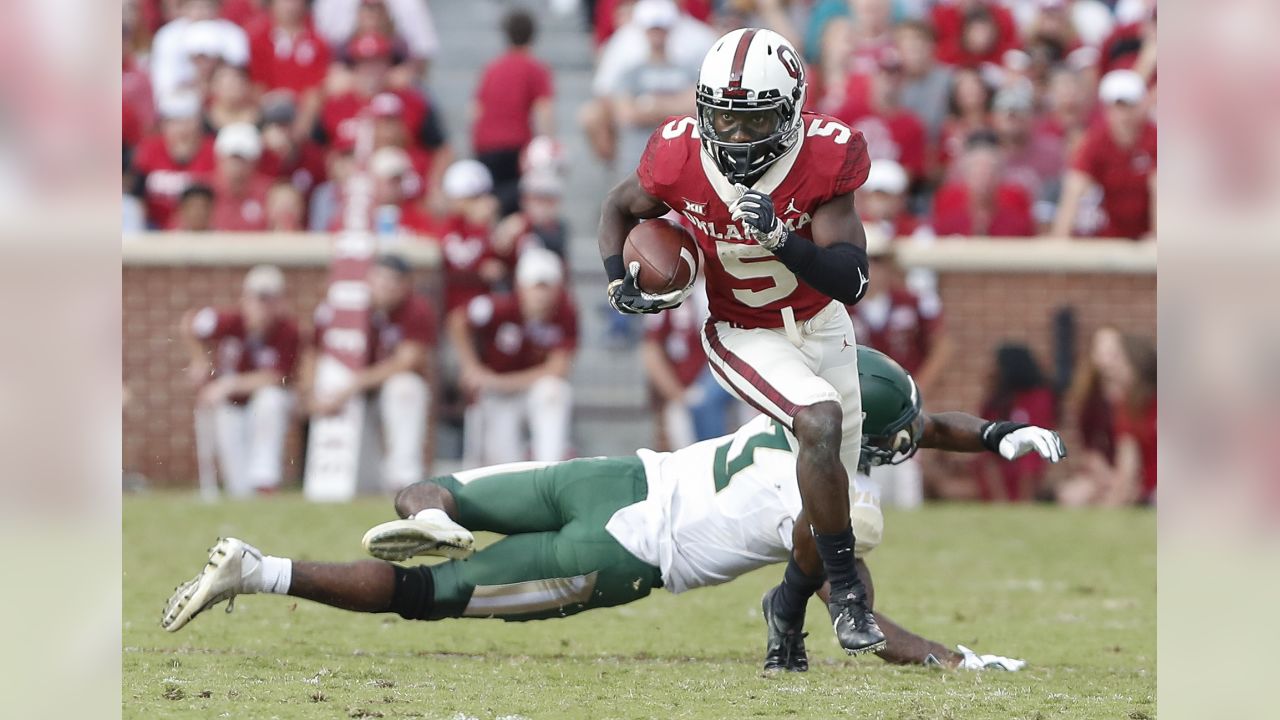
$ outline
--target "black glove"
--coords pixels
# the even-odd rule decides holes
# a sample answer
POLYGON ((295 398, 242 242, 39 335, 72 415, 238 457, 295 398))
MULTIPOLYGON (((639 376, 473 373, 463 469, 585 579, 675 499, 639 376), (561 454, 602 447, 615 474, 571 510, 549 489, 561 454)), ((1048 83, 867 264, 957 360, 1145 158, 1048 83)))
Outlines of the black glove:
POLYGON ((660 294, 647 293, 639 289, 635 281, 639 271, 639 262, 632 262, 628 268, 624 278, 612 281, 607 288, 608 299, 613 308, 623 314, 652 314, 679 306, 690 291, 692 284, 682 289, 660 294))
POLYGON ((744 230, 749 238, 769 250, 776 251, 786 240, 787 230, 784 224, 777 218, 772 199, 766 194, 737 185, 743 192, 740 198, 730 203, 728 208, 734 220, 742 223, 744 230))

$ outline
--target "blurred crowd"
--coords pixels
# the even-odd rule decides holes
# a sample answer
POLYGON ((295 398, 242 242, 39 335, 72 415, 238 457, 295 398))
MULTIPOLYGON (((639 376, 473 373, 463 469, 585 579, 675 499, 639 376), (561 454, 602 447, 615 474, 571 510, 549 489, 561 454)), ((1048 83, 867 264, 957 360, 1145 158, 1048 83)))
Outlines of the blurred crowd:
MULTIPOLYGON (((323 305, 301 322, 286 313, 284 274, 269 265, 251 270, 238 307, 194 307, 181 323, 198 402, 228 490, 246 495, 279 486, 290 418, 334 413, 356 392, 373 401, 384 448, 383 481, 391 488, 421 479, 436 451, 433 423, 454 418, 463 426, 461 456, 470 464, 572 457, 570 366, 579 341, 561 202, 568 163, 555 126, 553 73, 535 53, 537 16, 513 3, 500 20, 504 50, 477 71, 468 115, 469 157, 452 138, 430 79, 440 45, 428 0, 125 0, 124 9, 122 180, 125 231, 326 232, 344 228, 349 179, 360 170, 372 180, 373 230, 439 247, 441 285, 423 293, 403 257, 384 254, 370 271, 372 338, 365 369, 347 392, 320 396, 315 390, 315 352, 333 312, 323 305)), ((591 0, 551 4, 579 8, 596 49, 590 100, 578 109, 576 132, 617 180, 633 172, 651 132, 670 115, 691 114, 700 59, 718 35, 741 26, 769 27, 790 39, 808 63, 806 109, 834 115, 864 133, 874 164, 856 203, 869 232, 874 285, 866 298, 851 310, 859 341, 884 351, 912 372, 926 397, 954 351, 931 277, 897 267, 891 238, 928 242, 949 236, 1155 237, 1155 2, 1148 0, 591 0)), ((1011 464, 975 460, 964 491, 928 487, 914 462, 885 471, 886 494, 909 506, 927 495, 1090 504, 1151 502, 1155 487, 1154 345, 1105 327, 1070 383, 1048 379, 1027 347, 1011 343, 996 350, 983 414, 1051 427, 1078 416, 1084 444, 1069 481, 1046 483, 1044 464, 1032 456, 1011 464)), ((672 448, 726 432, 745 412, 711 377, 698 335, 706 307, 697 293, 680 308, 619 329, 638 344, 649 388, 658 446, 672 448)))

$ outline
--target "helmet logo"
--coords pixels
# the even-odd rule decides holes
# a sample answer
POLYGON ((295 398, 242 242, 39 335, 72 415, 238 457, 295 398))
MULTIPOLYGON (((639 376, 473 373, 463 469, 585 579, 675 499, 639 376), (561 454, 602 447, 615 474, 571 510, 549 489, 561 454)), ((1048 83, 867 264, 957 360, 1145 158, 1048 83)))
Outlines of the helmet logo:
POLYGON ((802 66, 793 49, 788 45, 779 45, 776 56, 784 67, 791 78, 797 80, 801 79, 802 70, 802 66))

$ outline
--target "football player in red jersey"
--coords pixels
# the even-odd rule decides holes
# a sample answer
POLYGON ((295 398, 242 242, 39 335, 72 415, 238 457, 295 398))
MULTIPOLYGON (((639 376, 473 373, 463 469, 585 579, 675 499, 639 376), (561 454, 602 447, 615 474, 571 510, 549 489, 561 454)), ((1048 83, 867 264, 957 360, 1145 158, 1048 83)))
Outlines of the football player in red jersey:
MULTIPOLYGON (((828 604, 838 642, 850 654, 882 649, 886 641, 871 612, 865 587, 855 573, 847 485, 859 461, 862 420, 854 331, 842 304, 855 304, 866 292, 868 267, 864 230, 853 205, 853 191, 865 181, 870 165, 863 136, 831 117, 803 112, 806 85, 803 66, 795 50, 780 34, 748 27, 725 35, 712 46, 701 67, 696 94, 697 117, 674 117, 653 133, 634 177, 625 180, 610 193, 603 206, 599 242, 609 280, 608 297, 619 313, 653 313, 681 304, 689 289, 659 295, 642 292, 637 285, 638 262, 624 268, 621 252, 628 233, 642 219, 659 217, 673 209, 689 220, 705 259, 710 318, 703 331, 704 348, 722 386, 790 430, 798 448, 796 466, 805 522, 812 526, 825 575, 834 589, 828 604)), ((793 560, 774 610, 781 618, 799 618, 816 581, 793 560)))

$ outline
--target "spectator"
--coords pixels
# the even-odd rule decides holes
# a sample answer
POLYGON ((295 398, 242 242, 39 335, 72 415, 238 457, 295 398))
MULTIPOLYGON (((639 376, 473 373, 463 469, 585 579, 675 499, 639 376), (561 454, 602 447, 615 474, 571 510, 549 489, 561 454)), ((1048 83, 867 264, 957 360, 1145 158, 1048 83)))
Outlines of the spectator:
POLYGON ((544 169, 525 174, 520 183, 520 209, 499 222, 494 232, 494 245, 500 250, 508 249, 518 256, 527 247, 542 247, 550 250, 565 261, 569 233, 567 225, 560 213, 562 186, 560 179, 552 172, 544 169))
POLYGON ((1157 483, 1157 404, 1156 395, 1157 355, 1154 343, 1144 338, 1120 335, 1114 328, 1102 328, 1095 336, 1090 361, 1072 392, 1073 397, 1093 400, 1093 413, 1080 413, 1085 449, 1079 465, 1080 472, 1057 488, 1057 502, 1067 506, 1155 504, 1157 483))
POLYGON ((992 131, 981 131, 969 136, 964 156, 959 159, 960 177, 940 188, 934 199, 932 226, 937 235, 1027 237, 1036 235, 1031 196, 1023 186, 1006 179, 998 137, 992 131))
MULTIPOLYGON (((635 2, 631 0, 589 0, 588 5, 595 5, 590 14, 595 46, 598 50, 610 39, 618 28, 625 25, 631 19, 635 2)), ((712 0, 679 0, 678 4, 683 12, 699 22, 711 23, 713 6, 712 0)))
POLYGON ((933 24, 937 31, 939 60, 945 63, 962 67, 974 68, 983 63, 999 64, 1005 52, 1016 49, 1018 45, 1017 29, 1012 15, 1006 7, 990 0, 945 0, 934 5, 931 11, 933 24))
POLYGON ((404 88, 420 84, 425 78, 431 61, 439 50, 439 42, 427 0, 313 0, 313 15, 315 27, 332 47, 341 47, 362 34, 374 33, 394 38, 404 49, 408 60, 391 85, 404 88))
POLYGON ((902 22, 894 30, 895 47, 902 62, 903 81, 900 96, 902 106, 914 114, 925 124, 930 145, 938 143, 942 126, 948 111, 948 102, 951 86, 951 72, 948 67, 937 62, 935 57, 936 41, 933 30, 927 23, 915 20, 902 22))
POLYGON ((214 167, 214 141, 201 135, 199 99, 193 94, 169 95, 161 100, 158 110, 161 119, 159 133, 148 136, 140 142, 133 156, 133 166, 143 191, 149 225, 154 228, 166 228, 170 223, 172 214, 180 195, 195 179, 212 171, 214 167))
POLYGON ((229 67, 243 69, 247 58, 235 57, 228 50, 226 40, 222 33, 222 28, 214 21, 199 21, 191 24, 184 33, 184 44, 193 72, 192 78, 182 89, 196 91, 207 106, 215 94, 214 79, 220 68, 229 67))
POLYGON ((1087 81, 1083 72, 1067 67, 1062 67, 1052 71, 1049 75, 1044 95, 1044 113, 1036 124, 1036 132, 1053 135, 1061 138, 1068 158, 1088 127, 1090 111, 1093 105, 1087 86, 1087 81))
POLYGON ((553 462, 568 458, 572 395, 568 375, 577 343, 576 311, 563 285, 563 263, 552 251, 532 247, 521 256, 516 272, 516 293, 505 295, 483 294, 452 310, 448 317, 449 334, 460 363, 460 378, 463 389, 475 397, 475 404, 468 409, 465 433, 471 467, 526 460, 553 462), (527 426, 532 451, 525 453, 521 425, 527 426))
POLYGON ((190 185, 181 193, 176 210, 173 217, 173 223, 169 229, 186 232, 207 232, 213 230, 213 218, 215 197, 212 189, 207 185, 197 183, 190 185))
POLYGON ((267 230, 274 232, 301 232, 305 230, 306 208, 302 194, 293 185, 278 182, 271 186, 266 199, 266 216, 267 230))
MULTIPOLYGON (((892 160, 901 165, 912 183, 923 178, 929 153, 926 130, 919 118, 901 106, 900 99, 903 83, 902 63, 895 50, 889 49, 881 54, 877 71, 871 75, 869 103, 864 110, 857 101, 857 92, 846 92, 846 104, 832 114, 864 134, 873 166, 876 161, 892 160)), ((851 86, 864 76, 854 75, 851 79, 851 86)))
POLYGON ((699 278, 690 297, 681 306, 645 318, 645 332, 640 351, 651 397, 656 407, 655 418, 658 422, 657 447, 673 450, 725 434, 732 429, 731 411, 745 406, 728 393, 718 384, 707 361, 701 338, 701 330, 707 316, 707 304, 704 279, 699 278))
POLYGON ((207 131, 214 134, 228 125, 235 123, 246 123, 256 125, 261 121, 261 111, 247 73, 243 68, 229 65, 221 65, 214 70, 204 116, 207 131))
POLYGON ((221 231, 261 231, 267 228, 265 205, 267 192, 271 184, 271 179, 257 172, 257 164, 262 154, 262 144, 258 130, 249 123, 236 123, 224 127, 218 134, 215 146, 217 161, 212 181, 215 197, 213 216, 214 229, 221 231))
POLYGON ((899 163, 887 159, 873 162, 863 185, 854 192, 859 216, 869 235, 873 233, 885 238, 893 239, 909 237, 917 231, 921 223, 907 210, 906 195, 909 184, 909 176, 899 163))
POLYGON ((1118 25, 1102 45, 1100 56, 1100 69, 1104 73, 1119 69, 1128 69, 1137 73, 1147 84, 1154 83, 1156 68, 1156 0, 1143 0, 1138 11, 1139 17, 1133 21, 1118 25))
POLYGON ((325 150, 309 138, 296 136, 292 131, 296 121, 296 108, 293 98, 286 92, 272 92, 264 96, 262 104, 262 127, 261 134, 263 153, 259 163, 259 171, 277 180, 289 183, 307 200, 318 185, 324 181, 327 175, 325 150))
POLYGON ((206 307, 185 313, 180 331, 190 357, 188 377, 197 390, 196 415, 212 414, 217 456, 225 490, 232 498, 277 490, 282 478, 284 448, 291 402, 290 389, 298 356, 299 334, 295 320, 286 312, 283 299, 285 284, 283 273, 275 266, 259 264, 246 274, 238 309, 206 307))
MULTIPOLYGON (((317 415, 332 415, 341 412, 352 398, 362 395, 376 405, 384 446, 383 481, 387 489, 394 491, 422 480, 425 475, 423 450, 427 435, 428 411, 431 399, 431 360, 437 337, 434 309, 428 300, 412 291, 412 269, 405 259, 395 255, 384 255, 377 259, 367 276, 370 293, 368 347, 365 367, 355 372, 351 384, 331 391, 314 386, 314 358, 308 365, 303 386, 308 392, 310 412, 317 415)), ((324 334, 333 323, 335 310, 325 302, 316 308, 314 344, 318 347, 324 334)))
POLYGON ((993 103, 993 90, 976 70, 964 68, 954 71, 948 103, 948 116, 943 125, 937 150, 938 166, 944 177, 953 161, 963 153, 966 140, 974 132, 991 129, 990 113, 993 103))
POLYGON ((821 45, 816 87, 809 91, 815 101, 814 108, 825 113, 844 106, 857 115, 867 111, 870 79, 884 59, 884 54, 893 48, 890 0, 849 0, 848 5, 854 18, 838 16, 827 22, 821 36, 821 45))
POLYGON ((493 242, 493 233, 497 218, 497 201, 492 194, 492 181, 487 168, 476 160, 466 159, 454 162, 444 174, 443 189, 448 205, 448 214, 439 222, 429 218, 405 218, 409 227, 439 243, 444 271, 444 314, 466 305, 472 298, 497 290, 509 288, 509 280, 514 261, 513 254, 498 251, 493 242))
POLYGON ((409 164, 404 180, 405 198, 410 199, 426 198, 428 206, 440 203, 440 189, 441 176, 452 161, 453 153, 446 143, 434 148, 423 147, 416 144, 409 135, 406 123, 406 104, 400 96, 389 92, 377 94, 369 103, 368 110, 373 122, 373 145, 375 151, 387 148, 400 149, 406 154, 409 164))
POLYGON ((550 136, 554 134, 554 112, 552 78, 547 68, 533 56, 530 49, 537 29, 533 18, 526 10, 514 9, 503 18, 502 28, 508 43, 507 52, 491 62, 484 70, 477 88, 473 108, 472 147, 477 159, 487 167, 492 175, 503 215, 514 212, 518 204, 521 152, 534 136, 550 136))
POLYGON ((281 91, 290 94, 297 110, 295 124, 290 130, 295 137, 302 138, 313 126, 321 105, 323 86, 332 59, 329 45, 314 28, 310 18, 307 0, 270 0, 268 15, 249 32, 250 61, 249 76, 262 92, 281 91))
POLYGON ((249 59, 248 40, 243 30, 233 22, 219 18, 220 2, 216 0, 179 0, 178 16, 157 31, 152 42, 149 62, 152 90, 159 108, 169 96, 192 90, 196 79, 196 70, 189 52, 192 47, 212 43, 218 57, 233 65, 245 65, 249 59), (200 23, 194 37, 189 37, 193 27, 200 23))
POLYGON ((316 187, 310 199, 308 217, 308 229, 313 232, 327 232, 336 227, 341 227, 342 222, 340 210, 342 204, 343 190, 355 170, 354 149, 354 141, 338 141, 334 143, 325 156, 325 180, 316 187))
POLYGON ((613 115, 618 125, 617 167, 621 171, 633 173, 654 130, 669 116, 691 114, 694 110, 694 92, 697 81, 697 71, 671 62, 668 52, 671 30, 679 16, 673 4, 646 0, 638 4, 631 24, 643 29, 649 45, 649 58, 622 74, 614 88, 611 102, 613 115))
MULTIPOLYGON (((1054 428, 1057 416, 1055 399, 1034 356, 1026 346, 1018 344, 1004 344, 997 349, 993 371, 987 396, 980 413, 981 417, 1006 419, 1011 422, 1054 428)), ((1043 498, 1043 480, 1047 464, 1037 453, 1030 453, 1009 463, 990 455, 977 457, 973 463, 980 496, 987 501, 1024 502, 1043 498)))
POLYGON ((1006 175, 1012 181, 1023 185, 1037 204, 1036 216, 1039 224, 1047 226, 1052 220, 1052 209, 1056 203, 1065 162, 1063 142, 1060 137, 1036 127, 1033 122, 1033 93, 1029 86, 1018 85, 1003 88, 996 94, 993 105, 992 122, 1003 152, 1006 175))
POLYGON ((393 234, 400 231, 406 215, 416 211, 412 206, 412 194, 420 180, 412 173, 412 165, 406 152, 398 147, 383 147, 374 152, 369 162, 369 171, 373 184, 373 227, 379 234, 393 234))
POLYGON ((638 0, 631 15, 631 21, 619 29, 602 49, 592 83, 593 98, 581 108, 579 119, 593 152, 606 163, 612 165, 615 158, 617 129, 611 99, 623 76, 632 69, 645 64, 652 54, 646 27, 639 24, 641 19, 649 26, 656 22, 653 18, 675 18, 668 25, 666 56, 671 63, 696 77, 704 57, 717 37, 710 27, 680 12, 671 0, 638 0))
POLYGON ((1099 98, 1103 105, 1103 121, 1091 126, 1073 157, 1063 183, 1062 197, 1052 229, 1053 236, 1065 237, 1071 234, 1084 197, 1092 183, 1100 187, 1106 222, 1101 231, 1101 236, 1140 239, 1154 236, 1156 211, 1156 127, 1148 118, 1144 103, 1146 96, 1146 84, 1136 72, 1117 69, 1106 75, 1099 86, 1099 98))
POLYGON ((392 88, 389 82, 392 66, 400 61, 395 57, 391 39, 383 35, 366 34, 354 37, 345 50, 344 59, 352 70, 350 88, 330 97, 322 106, 318 134, 323 142, 355 142, 360 116, 380 94, 390 94, 395 96, 403 103, 400 112, 409 143, 435 151, 445 143, 436 108, 421 93, 411 88, 392 88))

